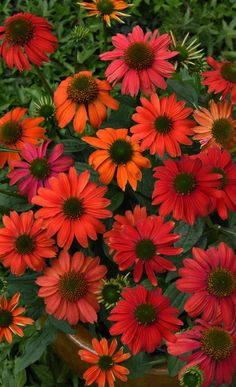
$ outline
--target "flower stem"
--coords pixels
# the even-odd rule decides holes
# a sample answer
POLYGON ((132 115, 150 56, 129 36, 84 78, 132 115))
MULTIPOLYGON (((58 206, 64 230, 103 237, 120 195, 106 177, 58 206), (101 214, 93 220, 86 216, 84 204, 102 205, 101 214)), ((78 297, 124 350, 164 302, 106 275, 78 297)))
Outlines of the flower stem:
POLYGON ((104 46, 104 51, 107 51, 107 28, 105 20, 103 18, 102 22, 103 28, 103 36, 104 44, 103 48, 104 46))
POLYGON ((52 98, 54 97, 54 93, 52 89, 46 79, 44 75, 40 69, 36 66, 34 67, 38 76, 42 82, 44 88, 47 93, 49 93, 52 98))
POLYGON ((208 216, 204 218, 205 222, 209 228, 213 228, 214 230, 214 225, 212 221, 209 216, 208 216))

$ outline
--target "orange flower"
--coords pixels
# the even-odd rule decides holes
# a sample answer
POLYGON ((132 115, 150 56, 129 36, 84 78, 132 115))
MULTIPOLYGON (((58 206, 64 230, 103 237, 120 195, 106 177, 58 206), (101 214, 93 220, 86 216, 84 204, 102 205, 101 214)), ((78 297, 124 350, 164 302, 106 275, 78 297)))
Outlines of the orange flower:
MULTIPOLYGON (((45 129, 37 125, 43 122, 44 118, 43 117, 33 118, 22 118, 26 113, 28 109, 17 107, 0 118, 0 146, 11 149, 16 150, 21 150, 24 144, 29 142, 34 144, 38 143, 38 139, 45 139, 45 129)), ((13 160, 20 160, 20 155, 16 152, 0 152, 0 168, 3 168, 6 162, 10 165, 13 160)))
POLYGON ((232 105, 228 101, 215 103, 212 99, 210 102, 210 111, 203 107, 194 112, 194 118, 200 126, 193 127, 193 131, 197 134, 193 138, 200 141, 201 145, 203 151, 213 145, 223 148, 230 149, 235 145, 236 141, 236 120, 233 120, 232 111, 232 105))
POLYGON ((2 341, 3 335, 8 342, 8 343, 12 344, 12 333, 22 337, 24 336, 23 331, 19 326, 31 325, 35 322, 31 318, 20 316, 25 311, 25 307, 20 307, 16 308, 18 304, 20 296, 20 293, 16 293, 9 302, 6 298, 4 294, 0 301, 0 342, 2 341))
POLYGON ((128 4, 124 1, 118 0, 93 0, 94 4, 86 2, 77 3, 79 4, 84 8, 88 10, 89 10, 89 16, 102 16, 102 17, 109 27, 110 25, 111 27, 111 18, 116 20, 122 23, 125 23, 118 17, 121 16, 130 16, 120 11, 132 6, 134 4, 128 4))
POLYGON ((108 387, 114 387, 115 376, 116 377, 124 382, 128 381, 127 380, 127 376, 130 370, 118 364, 130 358, 130 353, 123 353, 123 347, 119 349, 115 354, 117 347, 117 340, 113 339, 110 345, 108 345, 108 341, 104 338, 100 339, 100 343, 96 338, 92 339, 92 344, 94 351, 85 350, 81 350, 78 352, 82 360, 94 365, 87 369, 83 376, 86 382, 86 385, 90 385, 95 382, 98 384, 98 387, 104 387, 107 381, 108 387))
POLYGON ((118 109, 119 106, 117 101, 110 96, 109 93, 112 88, 106 80, 101 81, 93 77, 91 72, 87 71, 82 71, 68 78, 61 82, 54 95, 54 101, 57 109, 56 113, 56 117, 58 121, 59 127, 63 128, 74 118, 73 125, 76 132, 81 133, 84 131, 87 119, 89 116, 90 123, 94 128, 98 128, 105 119, 107 114, 106 107, 109 107, 113 109, 118 109))
POLYGON ((142 156, 140 148, 137 142, 128 135, 128 129, 117 129, 108 128, 97 131, 98 138, 86 136, 82 139, 89 144, 100 149, 92 153, 89 157, 89 164, 96 170, 97 170, 100 176, 100 181, 104 184, 108 185, 113 178, 117 169, 117 183, 124 192, 127 182, 129 182, 133 190, 136 190, 137 186, 137 180, 141 181, 142 175, 140 168, 145 167, 147 168, 151 166, 150 160, 147 158, 142 156))

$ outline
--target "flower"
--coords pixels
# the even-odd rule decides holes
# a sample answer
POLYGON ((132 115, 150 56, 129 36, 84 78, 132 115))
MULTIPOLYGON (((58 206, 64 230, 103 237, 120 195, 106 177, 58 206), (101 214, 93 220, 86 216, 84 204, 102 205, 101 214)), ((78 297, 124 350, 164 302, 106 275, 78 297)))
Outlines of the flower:
POLYGON ((194 110, 194 118, 200 126, 194 126, 193 130, 196 134, 193 138, 200 141, 201 146, 203 151, 213 145, 224 148, 230 149, 235 146, 236 142, 236 120, 233 119, 232 112, 232 105, 228 101, 215 103, 212 99, 210 102, 210 111, 202 107, 198 110, 194 110))
POLYGON ((212 204, 211 211, 217 210, 220 217, 224 220, 228 218, 228 209, 231 213, 236 210, 236 166, 233 162, 230 154, 227 150, 223 150, 216 146, 213 146, 208 149, 208 152, 201 153, 196 157, 199 157, 205 166, 206 165, 211 166, 213 173, 221 174, 221 185, 217 188, 222 192, 222 197, 218 198, 211 198, 212 204))
POLYGON ((101 16, 108 26, 111 26, 111 19, 113 19, 119 21, 120 23, 124 23, 120 18, 119 16, 130 16, 120 11, 122 11, 133 5, 131 4, 127 4, 126 1, 118 0, 93 0, 93 3, 83 2, 81 2, 77 3, 87 10, 89 10, 88 14, 90 15, 88 16, 101 16))
POLYGON ((33 211, 24 212, 19 215, 16 211, 11 211, 9 216, 3 215, 2 220, 4 227, 0 229, 0 260, 4 267, 10 267, 11 273, 17 275, 21 275, 24 273, 27 266, 33 270, 41 272, 46 265, 45 263, 45 259, 55 257, 57 249, 54 240, 49 238, 47 234, 47 230, 42 227, 42 220, 34 220, 34 216, 33 211))
POLYGON ((147 95, 154 91, 156 86, 162 89, 166 89, 167 85, 164 78, 170 78, 174 70, 174 66, 166 60, 175 56, 179 52, 175 51, 168 51, 168 47, 171 41, 169 34, 163 34, 157 37, 158 30, 154 31, 151 38, 151 32, 144 33, 140 26, 135 26, 132 31, 126 36, 120 33, 112 37, 112 42, 115 47, 113 51, 106 52, 100 55, 101 60, 114 60, 108 67, 105 74, 109 82, 115 85, 122 79, 121 93, 136 96, 140 89, 147 95))
POLYGON ((116 323, 110 328, 111 335, 117 335, 121 334, 121 340, 124 345, 127 345, 134 355, 142 351, 151 352, 162 345, 162 338, 175 341, 175 337, 172 331, 178 330, 178 326, 184 324, 174 316, 178 314, 178 309, 170 306, 170 299, 163 296, 160 287, 149 292, 143 285, 138 285, 134 288, 126 288, 122 294, 123 299, 119 301, 114 309, 113 308, 108 319, 116 323))
POLYGON ((187 42, 189 36, 189 32, 187 33, 182 41, 177 41, 172 31, 170 31, 170 35, 171 37, 173 50, 178 51, 178 55, 175 58, 175 68, 177 69, 178 65, 180 68, 181 66, 187 69, 191 69, 193 70, 197 61, 203 59, 204 56, 203 49, 199 49, 200 43, 197 38, 194 38, 190 39, 188 43, 187 42))
POLYGON ((203 319, 208 321, 215 320, 219 318, 219 322, 223 321, 226 326, 231 326, 236 320, 236 256, 231 248, 221 241, 218 248, 212 247, 205 251, 199 248, 192 248, 193 259, 187 258, 183 260, 184 267, 179 269, 179 274, 181 278, 176 280, 176 286, 180 291, 190 293, 190 297, 186 302, 184 308, 188 314, 194 318, 201 315, 203 319))
POLYGON ((230 91, 231 95, 231 100, 233 104, 236 104, 236 63, 226 61, 220 62, 216 62, 212 57, 208 57, 207 60, 208 64, 215 70, 203 72, 202 75, 204 79, 201 84, 208 86, 208 92, 213 92, 216 94, 224 92, 223 93, 221 98, 224 99, 230 91))
POLYGON ((98 289, 102 279, 105 275, 107 271, 106 267, 100 264, 100 258, 85 257, 82 252, 77 252, 71 257, 67 251, 64 250, 60 252, 58 259, 53 260, 52 266, 45 269, 44 275, 37 278, 36 282, 40 287, 38 295, 44 298, 47 313, 52 314, 59 320, 63 319, 74 325, 80 321, 93 323, 97 321, 97 312, 100 308, 95 294, 98 289))
MULTIPOLYGON (((163 217, 152 215, 137 219, 132 223, 126 215, 128 211, 126 211, 125 216, 114 216, 115 221, 112 229, 104 234, 107 243, 110 249, 110 253, 115 252, 113 259, 119 266, 119 270, 127 270, 134 266, 134 278, 135 282, 139 282, 144 270, 153 286, 157 286, 157 279, 154 273, 162 272, 166 270, 174 271, 176 268, 174 264, 161 255, 173 255, 181 253, 184 249, 172 246, 173 244, 180 239, 181 235, 177 234, 171 234, 170 231, 174 228, 175 223, 171 221, 165 222, 163 217)), ((146 208, 144 210, 146 214, 146 208)))
POLYGON ((112 89, 108 82, 104 80, 102 81, 93 77, 91 72, 87 71, 82 71, 72 76, 68 77, 60 83, 54 95, 54 101, 56 108, 56 116, 60 128, 65 127, 73 118, 73 125, 76 132, 81 133, 84 131, 88 117, 91 124, 94 128, 98 128, 106 118, 107 113, 106 110, 106 106, 116 110, 119 107, 118 102, 109 95, 110 90, 112 89))
POLYGON ((179 382, 180 386, 185 387, 202 387, 202 384, 204 380, 203 374, 201 370, 198 367, 194 366, 193 367, 187 368, 185 370, 181 376, 179 382))
POLYGON ((54 117, 55 113, 55 108, 54 103, 51 97, 45 96, 37 100, 38 101, 34 103, 33 107, 34 115, 42 117, 46 120, 44 121, 49 121, 54 117))
POLYGON ((32 202, 33 203, 43 207, 36 212, 35 217, 43 220, 46 228, 50 236, 57 234, 57 243, 61 248, 69 249, 75 237, 82 247, 88 247, 88 237, 93 240, 97 240, 97 233, 101 233, 105 232, 105 227, 99 219, 107 218, 112 216, 111 211, 105 209, 111 202, 102 196, 107 192, 107 187, 99 187, 93 182, 89 182, 90 174, 87 170, 78 175, 75 168, 71 167, 68 174, 64 173, 59 173, 56 177, 52 177, 49 181, 49 188, 40 187, 37 196, 33 197, 32 202))
POLYGON ((108 185, 112 180, 116 172, 117 178, 117 182, 120 188, 124 191, 128 181, 134 191, 137 187, 137 181, 141 181, 142 175, 140 168, 146 167, 147 168, 151 166, 149 159, 142 156, 140 148, 137 142, 128 135, 128 129, 119 129, 105 128, 97 131, 97 138, 95 137, 86 136, 82 138, 86 143, 98 148, 98 149, 89 156, 89 163, 94 169, 98 171, 100 180, 102 183, 108 185))
MULTIPOLYGON (((43 117, 33 118, 26 118, 22 119, 26 113, 28 109, 17 107, 0 118, 0 145, 5 147, 6 149, 21 150, 25 142, 36 144, 38 141, 38 139, 45 139, 45 129, 37 125, 43 122, 44 118, 43 117)), ((0 168, 3 168, 6 162, 10 165, 13 160, 20 160, 19 152, 12 152, 0 152, 0 168)))
POLYGON ((210 324, 203 320, 196 320, 196 325, 191 329, 185 332, 176 334, 176 342, 167 342, 168 353, 175 356, 181 356, 181 360, 188 363, 180 370, 179 379, 187 369, 193 366, 198 366, 201 371, 202 369, 204 376, 204 381, 201 387, 209 387, 215 380, 217 386, 224 384, 230 387, 232 380, 232 376, 235 371, 236 357, 236 332, 235 327, 230 331, 219 325, 210 324), (188 352, 194 352, 191 354, 188 352), (187 353, 189 355, 183 355, 187 353))
POLYGON ((4 59, 8 67, 12 69, 15 65, 20 71, 25 70, 31 70, 30 62, 37 66, 41 66, 42 62, 50 61, 47 55, 54 52, 57 46, 57 39, 51 32, 52 27, 51 26, 46 19, 31 14, 27 12, 23 12, 14 15, 6 19, 3 26, 0 26, 0 40, 4 40, 0 48, 0 54, 4 59))
POLYGON ((98 296, 98 302, 104 304, 104 305, 106 309, 110 309, 114 307, 121 298, 121 294, 124 288, 129 286, 129 281, 127 277, 128 277, 129 273, 124 276, 118 274, 116 278, 111 278, 108 280, 102 280, 102 283, 97 294, 98 296))
POLYGON ((206 216, 209 213, 211 201, 211 197, 221 197, 221 192, 216 189, 220 184, 220 179, 222 175, 215 173, 211 173, 211 167, 203 165, 200 159, 192 159, 187 155, 183 155, 180 160, 168 160, 164 161, 164 165, 154 168, 154 177, 158 179, 154 187, 152 204, 155 205, 160 204, 159 213, 161 216, 165 216, 172 212, 175 220, 183 220, 193 226, 196 217, 206 216))
POLYGON ((134 140, 139 141, 141 140, 141 150, 146 150, 147 148, 152 155, 157 154, 161 157, 163 157, 166 150, 171 157, 176 157, 181 155, 181 149, 179 144, 191 145, 192 141, 187 137, 193 134, 192 128, 195 123, 191 120, 187 119, 193 110, 185 107, 185 101, 176 101, 176 96, 174 93, 167 97, 166 96, 159 99, 157 95, 153 93, 151 96, 151 101, 141 97, 140 99, 142 106, 136 107, 136 112, 132 117, 133 120, 139 124, 132 126, 130 130, 133 135, 134 140))
POLYGON ((117 348, 117 340, 113 339, 109 346, 107 339, 103 338, 99 341, 93 337, 92 342, 93 351, 85 349, 78 352, 82 360, 88 363, 94 364, 82 375, 86 382, 86 385, 90 385, 96 382, 98 385, 98 387, 104 387, 107 382, 109 387, 114 387, 114 382, 116 379, 116 377, 126 383, 129 370, 125 367, 121 366, 120 363, 130 358, 131 355, 128 353, 123 353, 123 346, 116 352, 117 348))
POLYGON ((20 326, 32 325, 35 322, 31 318, 27 317, 19 316, 26 311, 24 307, 17 307, 19 302, 20 294, 18 291, 12 298, 8 301, 5 295, 2 296, 0 302, 0 342, 2 341, 3 335, 9 344, 13 343, 12 342, 12 333, 22 337, 24 336, 22 328, 20 326))
POLYGON ((12 162, 13 170, 7 175, 10 179, 10 185, 14 185, 17 181, 21 180, 17 185, 21 195, 27 195, 30 203, 33 196, 35 196, 40 187, 49 187, 49 180, 52 176, 56 176, 60 172, 67 171, 72 164, 73 166, 73 159, 69 156, 62 156, 64 150, 64 146, 62 143, 55 146, 51 152, 50 156, 47 157, 47 148, 51 141, 46 141, 37 147, 30 143, 25 143, 23 149, 22 147, 21 155, 24 161, 20 161, 16 160, 12 162))

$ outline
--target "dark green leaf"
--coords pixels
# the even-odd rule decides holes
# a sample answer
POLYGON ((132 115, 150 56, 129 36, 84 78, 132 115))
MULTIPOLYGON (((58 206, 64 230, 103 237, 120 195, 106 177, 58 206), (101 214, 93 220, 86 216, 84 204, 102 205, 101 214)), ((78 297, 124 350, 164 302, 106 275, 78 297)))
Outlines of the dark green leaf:
POLYGON ((179 358, 171 355, 168 355, 167 363, 169 374, 172 377, 176 376, 180 370, 186 363, 181 361, 179 358))
POLYGON ((189 294, 183 293, 179 291, 176 287, 176 283, 174 282, 172 282, 167 288, 164 293, 164 296, 170 297, 172 306, 178 308, 178 310, 180 311, 179 315, 180 314, 184 311, 184 305, 187 300, 190 296, 189 294))
POLYGON ((200 238, 203 232, 204 228, 204 223, 203 219, 198 219, 193 226, 190 225, 182 221, 178 222, 176 227, 175 228, 174 232, 178 234, 182 234, 181 238, 175 245, 183 248, 184 252, 186 252, 192 248, 197 242, 200 238))

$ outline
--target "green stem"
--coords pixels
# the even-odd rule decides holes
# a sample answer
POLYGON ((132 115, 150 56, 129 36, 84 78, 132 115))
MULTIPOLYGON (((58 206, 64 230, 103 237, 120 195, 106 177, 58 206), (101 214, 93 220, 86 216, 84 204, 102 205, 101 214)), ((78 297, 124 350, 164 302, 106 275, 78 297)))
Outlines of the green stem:
POLYGON ((214 229, 214 225, 212 221, 209 216, 208 216, 204 218, 205 222, 209 228, 210 228, 214 229))
POLYGON ((47 93, 49 93, 52 98, 54 97, 54 93, 52 89, 46 79, 44 75, 40 69, 38 68, 40 67, 35 66, 35 69, 38 76, 42 82, 44 88, 47 93))
POLYGON ((105 20, 103 18, 102 22, 103 28, 103 36, 104 44, 103 48, 104 46, 104 51, 107 51, 107 42, 108 44, 107 39, 107 28, 105 20))

